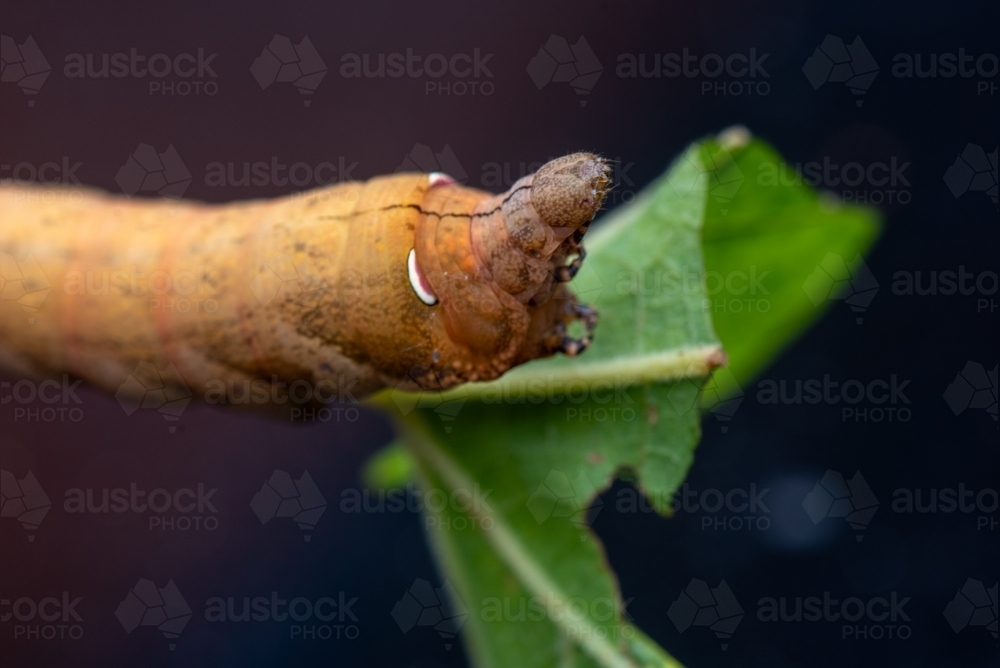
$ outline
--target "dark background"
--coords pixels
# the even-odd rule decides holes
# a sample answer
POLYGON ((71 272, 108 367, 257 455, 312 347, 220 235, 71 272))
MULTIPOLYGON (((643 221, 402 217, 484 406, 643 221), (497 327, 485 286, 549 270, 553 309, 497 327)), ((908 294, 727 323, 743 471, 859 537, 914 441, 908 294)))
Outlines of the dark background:
MULTIPOLYGON (((953 416, 941 394, 969 360, 996 368, 996 296, 915 296, 893 295, 890 278, 896 271, 997 271, 997 205, 981 191, 954 197, 942 181, 946 170, 969 142, 993 151, 997 143, 997 78, 896 78, 890 70, 894 54, 997 53, 996 3, 571 2, 547 3, 258 3, 78 6, 4 1, 2 33, 20 44, 31 34, 53 69, 31 106, 15 84, 0 84, 0 164, 78 161, 81 184, 120 192, 114 175, 140 143, 175 147, 194 177, 184 196, 211 201, 287 195, 295 186, 214 187, 204 183, 205 166, 212 162, 355 163, 353 179, 396 170, 415 144, 451 148, 476 186, 487 163, 530 163, 584 148, 617 158, 628 168, 618 192, 634 192, 652 179, 692 140, 738 122, 774 144, 789 161, 908 161, 908 203, 885 206, 885 230, 867 262, 882 287, 861 323, 840 303, 762 374, 766 379, 908 379, 909 421, 845 422, 838 406, 761 405, 752 386, 725 434, 711 415, 688 482, 692 490, 768 487, 768 530, 702 530, 705 513, 680 513, 673 519, 615 510, 628 486, 612 487, 594 521, 636 623, 687 666, 998 666, 997 640, 980 626, 953 632, 941 612, 969 577, 992 587, 998 577, 996 512, 900 514, 890 508, 897 488, 997 488, 997 415, 973 408, 953 416), (762 597, 823 596, 909 596, 907 639, 844 639, 840 622, 765 623, 754 617, 762 597), (618 54, 681 52, 767 53, 767 96, 702 95, 703 78, 625 79, 614 72, 618 54), (492 95, 426 95, 424 79, 347 79, 338 73, 342 54, 403 52, 408 47, 421 54, 488 53, 492 95), (62 71, 67 54, 129 52, 215 53, 216 95, 150 95, 150 78, 67 78, 62 71), (726 580, 748 613, 725 649, 706 627, 677 632, 666 611, 691 579, 726 580), (841 518, 811 524, 800 502, 826 469, 862 474, 881 504, 860 542, 841 518), (881 68, 861 107, 841 83, 811 88, 801 67, 828 33, 850 41, 859 34, 881 68), (262 91, 249 67, 274 34, 310 38, 329 70, 306 106, 294 87, 280 82, 262 91), (566 83, 536 88, 524 69, 551 34, 587 40, 604 69, 584 105, 566 83)), ((425 627, 402 634, 389 612, 416 577, 440 582, 423 537, 419 514, 340 512, 343 490, 358 489, 360 462, 393 437, 385 419, 365 409, 357 420, 302 426, 192 406, 175 425, 149 410, 127 418, 111 396, 82 389, 81 422, 29 422, 15 417, 13 404, 0 406, 0 465, 20 477, 32 470, 54 504, 30 543, 14 519, 0 519, 0 599, 81 596, 82 640, 16 639, 13 620, 0 623, 0 649, 5 665, 461 666, 465 656, 425 627), (126 487, 133 482, 144 488, 214 487, 219 528, 213 531, 149 531, 144 516, 72 515, 62 508, 64 489, 126 487), (286 624, 205 623, 202 602, 212 596, 265 596, 275 589, 284 597, 356 595, 357 639, 292 641, 286 624), (112 613, 139 577, 175 582, 196 612, 172 652, 155 628, 125 634, 112 613), (247 504, 274 469, 311 473, 330 505, 307 541, 288 519, 261 525, 247 504)))

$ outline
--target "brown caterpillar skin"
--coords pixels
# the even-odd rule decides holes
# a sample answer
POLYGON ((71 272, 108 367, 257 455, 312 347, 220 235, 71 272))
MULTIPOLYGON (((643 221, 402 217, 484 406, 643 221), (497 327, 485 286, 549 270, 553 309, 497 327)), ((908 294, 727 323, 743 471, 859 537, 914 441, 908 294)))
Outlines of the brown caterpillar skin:
POLYGON ((42 376, 69 373, 114 391, 143 362, 162 370, 173 365, 186 387, 199 396, 254 380, 345 388, 357 397, 388 385, 408 389, 444 389, 464 382, 494 379, 515 365, 561 351, 574 355, 586 347, 596 318, 592 311, 578 304, 564 284, 580 266, 582 236, 599 207, 609 183, 607 166, 597 155, 575 154, 550 162, 500 196, 464 187, 440 175, 402 174, 321 188, 298 196, 218 205, 166 200, 134 200, 98 193, 11 186, 0 187, 0 253, 4 253, 0 291, 0 368, 42 376), (407 264, 413 248, 420 281, 439 301, 429 306, 417 295, 407 264), (566 337, 566 326, 576 318, 585 321, 588 333, 579 341, 566 337))

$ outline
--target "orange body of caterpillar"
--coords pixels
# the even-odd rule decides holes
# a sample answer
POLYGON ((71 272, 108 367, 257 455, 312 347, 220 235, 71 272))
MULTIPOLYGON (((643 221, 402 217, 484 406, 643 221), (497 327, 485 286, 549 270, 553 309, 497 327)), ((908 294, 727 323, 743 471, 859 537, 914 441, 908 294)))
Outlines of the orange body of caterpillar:
POLYGON ((70 373, 115 391, 140 363, 173 369, 193 393, 204 395, 216 384, 248 381, 330 383, 361 395, 388 385, 409 389, 444 389, 464 382, 494 379, 517 364, 559 352, 575 354, 587 346, 595 318, 565 287, 583 259, 581 240, 609 185, 605 162, 591 154, 575 154, 550 162, 500 196, 458 185, 444 175, 402 174, 322 188, 294 197, 216 205, 179 201, 132 200, 91 191, 75 198, 51 189, 0 187, 0 270, 0 367, 37 375, 70 373), (576 319, 585 321, 588 333, 581 339, 568 338, 565 328, 576 319))

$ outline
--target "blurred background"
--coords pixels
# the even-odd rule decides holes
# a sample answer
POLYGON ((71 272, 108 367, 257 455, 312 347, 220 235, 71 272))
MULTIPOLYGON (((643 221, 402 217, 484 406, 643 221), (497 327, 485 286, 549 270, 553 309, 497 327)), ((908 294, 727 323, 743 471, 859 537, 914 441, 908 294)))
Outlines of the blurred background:
MULTIPOLYGON (((859 322, 845 304, 837 304, 752 384, 729 422, 706 415, 702 442, 672 520, 636 508, 634 488, 618 482, 591 513, 635 623, 687 666, 999 666, 996 628, 998 443, 997 438, 997 5, 984 3, 582 2, 477 4, 457 3, 172 3, 167 7, 56 5, 3 1, 0 178, 96 187, 136 195, 176 194, 211 202, 280 196, 340 180, 364 179, 401 168, 446 171, 473 186, 500 191, 548 158, 583 149, 618 160, 612 206, 628 201, 693 140, 739 122, 774 145, 791 164, 828 166, 817 187, 880 206, 886 219, 882 237, 866 261, 880 288, 859 322), (762 388, 823 378, 897 386, 892 415, 762 399, 762 388), (747 614, 730 639, 719 639, 706 628, 677 629, 666 612, 694 579, 727 583, 747 614), (796 597, 895 601, 897 614, 882 621, 766 621, 769 600, 793 614, 796 597), (127 166, 145 145, 180 158, 164 174, 171 191, 140 190, 127 166), (905 294, 898 273, 930 276, 970 272, 968 293, 905 294), (833 495, 847 483, 858 514, 849 521, 824 508, 818 483, 833 495), (379 54, 402 54, 427 69, 397 77, 378 73, 379 54), (242 181, 244 163, 263 163, 254 182, 242 181), (101 76, 104 55, 129 66, 101 76), (679 76, 662 66, 662 54, 678 54, 679 76), (715 501, 745 496, 758 501, 745 507, 715 501), (857 181, 843 169, 853 162, 868 174, 857 181), (834 67, 844 62, 855 76, 845 83, 834 67), (712 76, 725 61, 748 66, 712 76), (298 75, 281 74, 280 63, 298 63, 298 75), (980 612, 962 617, 966 599, 980 612)), ((0 518, 0 652, 8 665, 155 666, 465 666, 461 644, 424 627, 403 631, 390 612, 418 578, 440 584, 418 513, 380 500, 359 478, 361 463, 394 438, 388 421, 373 410, 351 408, 293 425, 191 404, 175 422, 150 409, 128 415, 111 395, 71 383, 55 405, 12 391, 18 379, 3 374, 0 389, 0 463, 6 485, 48 512, 0 518), (349 612, 317 626, 206 620, 206 607, 256 597, 284 599, 330 597, 349 612), (322 494, 327 508, 305 524, 267 515, 253 500, 292 481, 322 494), (162 489, 194 501, 181 512, 99 511, 105 489, 128 495, 162 489), (152 589, 170 611, 180 595, 194 612, 188 623, 126 632, 152 589), (369 499, 358 513, 350 500, 369 499)))

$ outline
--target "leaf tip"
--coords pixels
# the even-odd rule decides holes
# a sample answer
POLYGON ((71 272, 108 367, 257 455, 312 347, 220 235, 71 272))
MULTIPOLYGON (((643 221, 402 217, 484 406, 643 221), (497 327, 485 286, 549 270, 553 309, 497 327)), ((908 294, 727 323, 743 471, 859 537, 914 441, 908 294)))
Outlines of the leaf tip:
POLYGON ((717 136, 716 140, 723 149, 730 151, 743 148, 749 144, 752 138, 752 134, 746 126, 739 124, 724 128, 717 136))

